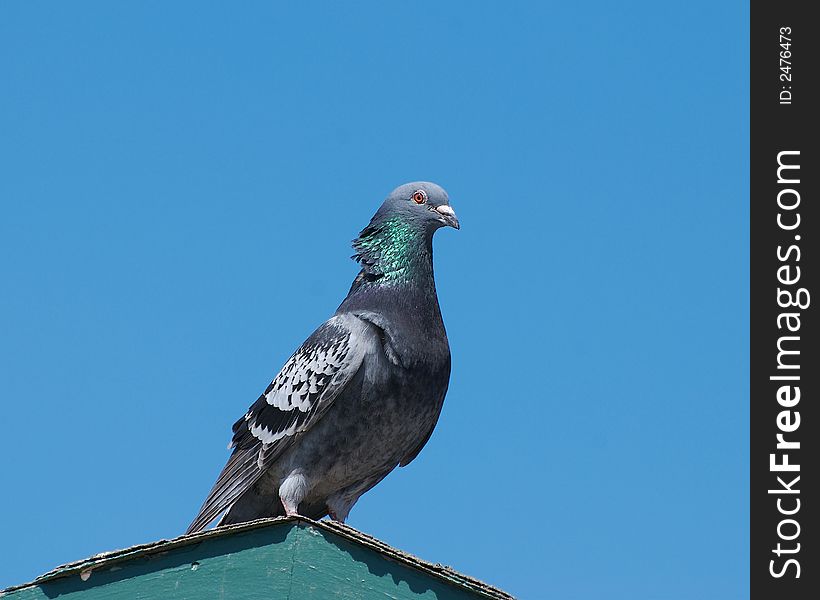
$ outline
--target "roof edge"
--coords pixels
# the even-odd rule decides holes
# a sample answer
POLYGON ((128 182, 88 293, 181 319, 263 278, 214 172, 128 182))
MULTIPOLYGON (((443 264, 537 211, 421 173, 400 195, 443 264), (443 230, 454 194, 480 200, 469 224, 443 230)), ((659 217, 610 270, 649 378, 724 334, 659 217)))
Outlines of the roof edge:
POLYGON ((204 531, 132 546, 128 548, 100 553, 87 558, 58 566, 30 582, 12 586, 0 591, 0 596, 25 588, 36 586, 62 578, 137 558, 194 544, 210 539, 292 522, 301 527, 314 527, 375 551, 398 563, 433 576, 450 584, 455 585, 496 600, 514 600, 513 596, 497 588, 472 577, 463 574, 448 566, 429 562, 395 548, 376 538, 347 525, 332 521, 317 521, 301 516, 265 518, 232 525, 221 526, 204 531))

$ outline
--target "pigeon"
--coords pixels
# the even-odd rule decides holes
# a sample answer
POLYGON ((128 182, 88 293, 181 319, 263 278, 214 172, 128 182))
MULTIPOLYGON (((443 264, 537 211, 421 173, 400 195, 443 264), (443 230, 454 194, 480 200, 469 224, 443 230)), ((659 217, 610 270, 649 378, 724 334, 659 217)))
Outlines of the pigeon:
POLYGON ((392 191, 353 243, 354 257, 361 267, 347 295, 333 316, 316 329, 290 358, 246 414, 233 425, 232 453, 187 533, 200 532, 221 515, 218 526, 268 517, 298 515, 317 520, 326 516, 343 523, 357 500, 398 466, 404 466, 414 460, 429 439, 438 420, 449 383, 451 364, 449 345, 438 302, 433 271, 432 236, 441 227, 461 228, 444 189, 431 182, 406 183, 392 191))

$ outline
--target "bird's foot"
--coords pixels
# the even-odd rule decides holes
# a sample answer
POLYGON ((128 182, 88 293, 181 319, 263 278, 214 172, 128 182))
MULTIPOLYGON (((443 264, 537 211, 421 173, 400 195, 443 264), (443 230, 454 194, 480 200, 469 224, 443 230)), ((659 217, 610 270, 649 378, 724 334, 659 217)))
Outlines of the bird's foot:
POLYGON ((287 499, 280 496, 280 500, 285 512, 287 516, 298 516, 298 502, 294 502, 293 499, 287 499))
POLYGON ((342 523, 346 522, 344 517, 340 518, 334 510, 330 509, 329 508, 328 513, 330 519, 336 522, 342 523))
POLYGON ((297 468, 292 471, 282 482, 279 488, 279 497, 287 516, 298 516, 298 509, 299 505, 305 497, 310 486, 307 478, 302 469, 297 468))

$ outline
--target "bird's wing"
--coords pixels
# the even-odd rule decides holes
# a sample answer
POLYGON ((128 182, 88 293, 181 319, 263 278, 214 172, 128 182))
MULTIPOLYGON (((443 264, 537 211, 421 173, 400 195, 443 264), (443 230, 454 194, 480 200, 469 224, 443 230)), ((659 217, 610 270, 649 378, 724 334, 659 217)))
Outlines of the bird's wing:
POLYGON ((345 386, 356 374, 369 347, 375 341, 369 325, 354 316, 337 315, 331 318, 316 330, 291 357, 264 392, 241 419, 233 427, 232 454, 187 532, 192 533, 203 529, 253 485, 298 434, 311 428, 324 413, 345 386))

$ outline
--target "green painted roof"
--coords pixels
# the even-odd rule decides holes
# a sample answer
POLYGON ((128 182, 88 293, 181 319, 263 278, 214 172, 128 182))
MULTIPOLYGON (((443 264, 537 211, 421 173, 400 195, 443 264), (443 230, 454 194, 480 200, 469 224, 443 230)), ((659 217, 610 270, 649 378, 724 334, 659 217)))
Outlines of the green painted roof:
POLYGON ((259 520, 101 554, 56 568, 27 584, 12 587, 0 593, 4 600, 81 599, 224 598, 278 598, 295 599, 308 598, 452 599, 485 598, 510 600, 513 596, 443 565, 430 563, 396 549, 351 527, 330 521, 313 521, 299 516, 259 520))

